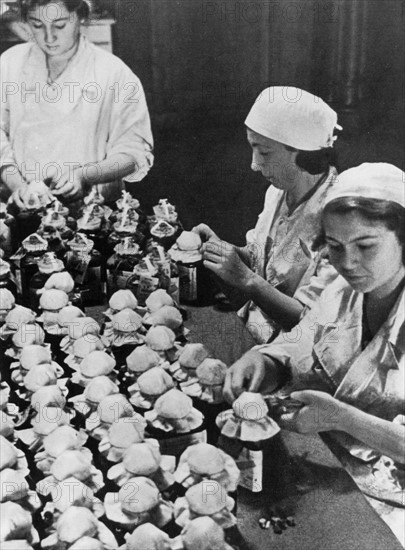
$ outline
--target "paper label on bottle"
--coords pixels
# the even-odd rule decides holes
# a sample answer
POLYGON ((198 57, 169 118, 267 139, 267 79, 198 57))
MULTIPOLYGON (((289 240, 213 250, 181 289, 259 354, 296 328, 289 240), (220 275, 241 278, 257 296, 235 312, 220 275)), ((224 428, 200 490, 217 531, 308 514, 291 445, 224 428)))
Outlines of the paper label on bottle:
POLYGON ((263 451, 257 451, 250 450, 244 447, 241 452, 237 460, 237 464, 240 470, 240 478, 239 485, 252 492, 262 492, 263 470, 263 451))
POLYGON ((185 301, 189 302, 197 300, 197 267, 187 267, 183 265, 178 265, 179 275, 179 286, 180 302, 185 301))

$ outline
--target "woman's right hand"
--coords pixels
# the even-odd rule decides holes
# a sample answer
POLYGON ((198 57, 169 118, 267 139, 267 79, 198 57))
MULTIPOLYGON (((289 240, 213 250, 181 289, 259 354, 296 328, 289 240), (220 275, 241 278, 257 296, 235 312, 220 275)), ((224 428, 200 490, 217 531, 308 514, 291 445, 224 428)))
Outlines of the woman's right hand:
POLYGON ((52 194, 48 188, 43 181, 33 181, 28 183, 25 183, 21 186, 17 190, 13 192, 9 199, 9 202, 13 202, 18 208, 23 209, 25 208, 31 194, 33 193, 37 194, 39 199, 41 203, 46 204, 54 200, 52 194))
POLYGON ((202 223, 192 228, 192 231, 198 234, 203 242, 205 242, 212 238, 218 239, 219 241, 219 238, 215 233, 208 225, 202 223))
POLYGON ((279 384, 277 373, 278 369, 276 364, 270 358, 255 350, 251 350, 246 353, 228 369, 226 376, 223 393, 225 400, 231 403, 236 399, 245 391, 268 393, 277 388, 279 384))

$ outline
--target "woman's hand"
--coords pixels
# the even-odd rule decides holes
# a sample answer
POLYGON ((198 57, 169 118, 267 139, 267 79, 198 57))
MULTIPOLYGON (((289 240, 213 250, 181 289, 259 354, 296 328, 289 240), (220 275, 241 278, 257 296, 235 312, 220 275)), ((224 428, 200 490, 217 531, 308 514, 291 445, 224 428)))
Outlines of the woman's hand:
POLYGON ((79 167, 72 170, 69 170, 61 174, 53 188, 53 194, 58 196, 62 196, 70 201, 77 200, 83 196, 83 183, 84 185, 83 167, 79 167))
POLYGON ((202 250, 204 265, 218 276, 225 282, 230 285, 241 290, 247 291, 247 286, 253 279, 256 276, 242 260, 238 253, 238 249, 233 245, 221 240, 212 238, 202 246, 202 250))
POLYGON ((218 237, 212 229, 207 225, 202 223, 192 228, 192 231, 198 234, 203 242, 205 242, 212 238, 216 239, 220 239, 218 237))
POLYGON ((272 362, 270 358, 255 350, 251 350, 246 353, 228 369, 226 376, 223 392, 226 400, 231 403, 244 391, 256 392, 260 391, 264 393, 270 392, 278 386, 277 366, 272 362))
POLYGON ((301 433, 315 433, 334 430, 340 430, 341 424, 342 408, 344 404, 327 393, 313 390, 304 390, 291 393, 290 397, 295 400, 303 403, 303 408, 295 412, 282 415, 277 423, 284 429, 301 433))
POLYGON ((54 200, 52 194, 48 188, 43 181, 32 181, 28 183, 25 183, 9 197, 9 202, 15 203, 18 208, 22 209, 26 208, 26 206, 30 197, 33 193, 37 195, 39 200, 42 204, 46 204, 54 200))

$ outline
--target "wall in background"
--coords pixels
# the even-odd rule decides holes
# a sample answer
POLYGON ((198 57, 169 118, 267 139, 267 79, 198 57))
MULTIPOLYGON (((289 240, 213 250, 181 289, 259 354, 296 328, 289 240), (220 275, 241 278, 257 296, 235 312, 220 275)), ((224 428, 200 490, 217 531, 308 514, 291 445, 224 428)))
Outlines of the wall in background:
POLYGON ((138 74, 144 84, 150 109, 155 139, 155 164, 146 181, 134 187, 133 192, 145 203, 152 204, 160 197, 167 196, 178 205, 187 229, 199 221, 207 221, 223 238, 242 244, 245 231, 253 225, 262 206, 267 183, 250 169, 250 149, 246 142, 243 121, 257 94, 268 85, 292 85, 302 87, 329 100, 337 111, 344 130, 336 145, 341 170, 365 161, 386 161, 404 167, 403 95, 404 81, 403 0, 102 0, 103 5, 114 11, 117 22, 114 31, 115 52, 138 74))
POLYGON ((403 102, 404 76, 404 3, 399 0, 116 0, 103 0, 102 4, 109 7, 115 14, 117 21, 114 32, 115 51, 142 78, 158 125, 214 123, 241 120, 260 90, 271 84, 296 85, 320 94, 337 106, 358 109, 359 103, 366 103, 382 113, 395 104, 394 112, 403 102))

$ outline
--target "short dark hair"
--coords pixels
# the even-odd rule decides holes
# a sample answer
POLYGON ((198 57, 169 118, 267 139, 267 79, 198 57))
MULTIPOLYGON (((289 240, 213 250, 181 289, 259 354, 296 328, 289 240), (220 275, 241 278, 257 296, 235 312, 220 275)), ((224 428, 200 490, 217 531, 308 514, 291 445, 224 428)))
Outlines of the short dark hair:
POLYGON ((287 150, 292 151, 297 151, 297 156, 295 160, 297 166, 302 169, 313 175, 320 174, 328 171, 331 166, 337 167, 337 156, 336 151, 332 147, 324 148, 318 150, 310 151, 298 150, 286 145, 287 150))
POLYGON ((402 259, 405 266, 405 208, 394 202, 386 200, 350 196, 352 197, 344 197, 336 199, 327 204, 323 211, 321 220, 322 222, 322 229, 321 233, 316 239, 313 245, 313 249, 318 249, 326 244, 324 228, 323 230, 325 216, 329 213, 346 213, 354 210, 358 212, 368 220, 382 222, 387 228, 395 233, 402 247, 403 251, 402 259))
MULTIPOLYGON (((72 13, 75 11, 80 19, 88 19, 90 12, 90 8, 88 3, 84 0, 60 0, 65 6, 67 10, 72 13)), ((20 4, 21 16, 23 20, 27 20, 28 12, 38 6, 44 6, 51 3, 55 2, 55 0, 20 0, 20 4)))

